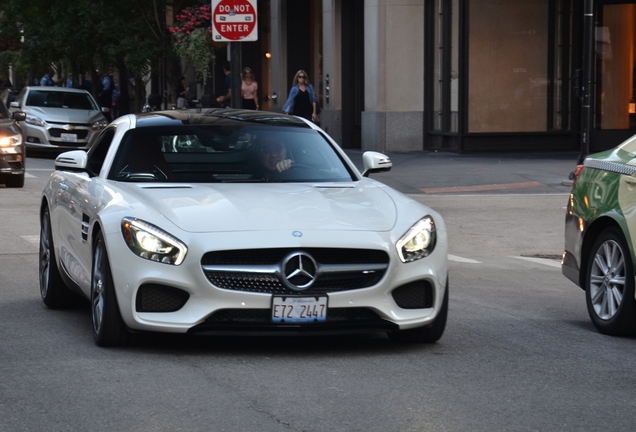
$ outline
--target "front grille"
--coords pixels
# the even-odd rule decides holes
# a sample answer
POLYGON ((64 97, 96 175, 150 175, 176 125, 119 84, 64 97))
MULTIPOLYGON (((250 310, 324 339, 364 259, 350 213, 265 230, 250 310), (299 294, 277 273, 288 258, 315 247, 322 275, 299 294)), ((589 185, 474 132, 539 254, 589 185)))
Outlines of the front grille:
POLYGON ((432 308, 434 297, 433 292, 433 288, 429 281, 421 280, 404 285, 393 290, 392 295, 394 300, 399 307, 405 309, 432 308))
POLYGON ((136 312, 173 312, 182 308, 188 300, 190 295, 186 292, 180 289, 158 284, 144 284, 138 289, 136 300, 136 312))
POLYGON ((206 253, 201 260, 205 275, 212 284, 219 288, 256 293, 287 294, 300 291, 307 295, 317 295, 333 292, 351 290, 369 287, 378 283, 383 277, 388 267, 389 259, 387 252, 379 250, 323 248, 311 248, 301 249, 282 248, 274 249, 219 251, 206 253), (289 288, 284 279, 284 260, 291 254, 300 252, 309 255, 315 260, 317 269, 314 282, 308 288, 296 291, 289 288))
POLYGON ((49 131, 50 136, 54 138, 61 138, 61 134, 68 133, 77 135, 77 139, 84 140, 87 138, 89 131, 85 129, 79 129, 67 130, 59 128, 50 128, 49 131))

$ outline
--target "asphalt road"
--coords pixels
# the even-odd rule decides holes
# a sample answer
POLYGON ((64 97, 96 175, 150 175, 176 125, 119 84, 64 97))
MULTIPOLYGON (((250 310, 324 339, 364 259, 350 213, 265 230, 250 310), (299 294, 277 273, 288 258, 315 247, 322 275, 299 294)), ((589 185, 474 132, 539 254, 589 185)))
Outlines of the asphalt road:
MULTIPOLYGON (((447 329, 440 342, 432 345, 395 345, 384 336, 289 338, 147 336, 134 347, 105 349, 94 346, 90 330, 91 320, 88 306, 59 312, 46 309, 38 296, 38 206, 40 190, 52 166, 51 159, 29 159, 29 175, 24 189, 0 189, 0 431, 499 431, 626 431, 635 428, 636 339, 606 337, 596 332, 587 316, 583 292, 561 275, 558 258, 562 251, 564 212, 568 188, 560 186, 561 165, 567 169, 567 159, 552 165, 542 160, 543 178, 514 179, 508 175, 530 177, 506 162, 501 177, 481 178, 478 165, 472 165, 473 175, 466 176, 465 159, 459 158, 461 168, 447 161, 437 178, 427 177, 435 163, 421 172, 393 170, 387 181, 441 212, 448 224, 450 247, 450 305, 447 329), (478 185, 507 185, 533 181, 546 186, 513 187, 476 191, 466 187, 478 185), (463 192, 428 193, 420 190, 421 188, 458 186, 463 192)), ((396 155, 396 168, 414 164, 411 158, 396 155)), ((494 161, 478 161, 490 167, 494 161)))

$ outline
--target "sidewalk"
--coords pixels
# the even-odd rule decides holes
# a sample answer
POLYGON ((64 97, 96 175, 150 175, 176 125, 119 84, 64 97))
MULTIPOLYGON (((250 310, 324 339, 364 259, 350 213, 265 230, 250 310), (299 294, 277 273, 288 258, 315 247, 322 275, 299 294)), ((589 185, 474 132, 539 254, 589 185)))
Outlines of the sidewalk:
MULTIPOLYGON (((481 193, 496 194, 525 193, 530 194, 569 193, 571 188, 570 173, 574 171, 580 154, 574 151, 553 153, 460 154, 441 152, 412 152, 406 153, 390 152, 384 153, 392 159, 393 167, 391 171, 373 175, 374 178, 404 193, 413 194, 470 194, 481 193)), ((362 151, 354 149, 345 149, 346 152, 359 169, 362 165, 362 151)))

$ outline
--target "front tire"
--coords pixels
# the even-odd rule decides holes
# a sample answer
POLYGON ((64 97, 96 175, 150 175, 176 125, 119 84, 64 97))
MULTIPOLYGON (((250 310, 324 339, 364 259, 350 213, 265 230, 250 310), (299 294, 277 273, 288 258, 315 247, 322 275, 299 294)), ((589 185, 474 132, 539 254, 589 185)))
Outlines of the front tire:
POLYGON ((122 320, 114 288, 112 274, 105 243, 101 232, 97 234, 93 251, 93 260, 91 284, 91 311, 93 327, 93 334, 96 345, 104 347, 109 346, 116 346, 124 344, 128 341, 129 336, 128 330, 122 320))
POLYGON ((60 274, 56 258, 52 236, 52 227, 48 206, 42 213, 40 224, 39 266, 39 276, 40 294, 45 305, 50 308, 54 309, 66 307, 71 305, 74 299, 74 295, 65 284, 60 274))
POLYGON ((630 251, 624 236, 618 228, 612 227, 603 231, 593 244, 588 260, 586 274, 586 302, 589 315, 596 328, 603 334, 618 336, 630 336, 636 334, 636 301, 634 295, 634 274, 630 251))
POLYGON ((388 333, 389 339, 395 342, 404 343, 433 343, 438 341, 444 333, 446 325, 448 312, 449 295, 448 282, 447 282, 442 305, 438 314, 433 323, 428 326, 412 329, 393 332, 388 333))
POLYGON ((25 176, 23 172, 22 174, 18 175, 6 175, 5 178, 5 186, 8 188, 21 188, 24 186, 25 180, 25 176))

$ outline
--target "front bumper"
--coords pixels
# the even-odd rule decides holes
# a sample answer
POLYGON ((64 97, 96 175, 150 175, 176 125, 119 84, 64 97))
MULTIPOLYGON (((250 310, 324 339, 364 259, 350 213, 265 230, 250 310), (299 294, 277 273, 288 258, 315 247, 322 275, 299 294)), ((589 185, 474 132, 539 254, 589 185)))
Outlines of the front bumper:
POLYGON ((0 148, 0 174, 7 174, 20 175, 25 173, 25 160, 24 155, 25 151, 23 145, 12 147, 0 148))
MULTIPOLYGON (((166 265, 137 257, 125 246, 119 232, 112 233, 107 239, 116 292, 123 320, 129 328, 136 330, 182 333, 227 334, 315 334, 385 332, 427 326, 433 322, 441 308, 447 283, 447 242, 445 232, 438 231, 438 243, 432 254, 425 258, 411 263, 401 263, 392 242, 376 233, 360 232, 342 233, 308 232, 301 238, 283 242, 281 233, 232 233, 232 250, 259 249, 254 243, 257 237, 261 245, 302 251, 314 248, 364 248, 383 249, 388 257, 388 265, 381 279, 368 287, 324 292, 328 299, 327 321, 321 323, 295 324, 276 324, 271 321, 272 293, 221 288, 213 284, 202 268, 201 258, 208 252, 203 245, 228 244, 227 234, 200 234, 190 248, 184 262, 179 266, 166 265), (138 306, 138 295, 140 288, 149 286, 167 287, 187 293, 187 300, 178 310, 163 312, 141 312, 138 306), (417 296, 422 290, 429 292, 428 302, 416 307, 401 298, 394 290, 405 287, 417 296)), ((289 295, 303 295, 303 292, 289 292, 289 295)))
POLYGON ((21 126, 24 132, 25 140, 27 148, 47 149, 56 150, 87 150, 91 138, 100 130, 94 130, 91 125, 87 124, 47 123, 44 127, 31 124, 25 122, 21 122, 21 126))

